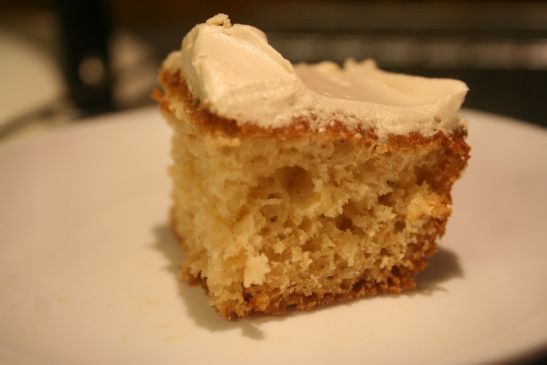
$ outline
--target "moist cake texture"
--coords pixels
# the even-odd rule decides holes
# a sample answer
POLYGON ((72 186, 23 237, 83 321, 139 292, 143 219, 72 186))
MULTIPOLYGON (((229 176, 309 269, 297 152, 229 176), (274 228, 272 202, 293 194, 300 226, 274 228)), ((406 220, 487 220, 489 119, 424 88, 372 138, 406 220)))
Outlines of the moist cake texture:
POLYGON ((155 93, 163 113, 173 128, 171 173, 173 184, 173 227, 185 252, 182 274, 187 281, 204 285, 215 310, 227 319, 245 316, 252 312, 281 313, 289 308, 310 309, 316 306, 381 293, 396 293, 415 286, 414 275, 426 266, 426 259, 436 251, 436 240, 443 235, 451 209, 451 188, 465 167, 469 156, 469 146, 465 143, 466 125, 457 113, 468 88, 457 80, 431 79, 388 73, 378 69, 373 62, 348 62, 341 68, 331 63, 293 66, 269 45, 263 33, 250 26, 231 24, 227 16, 220 14, 197 26, 185 37, 180 51, 173 52, 164 63, 158 77, 162 90, 155 93))

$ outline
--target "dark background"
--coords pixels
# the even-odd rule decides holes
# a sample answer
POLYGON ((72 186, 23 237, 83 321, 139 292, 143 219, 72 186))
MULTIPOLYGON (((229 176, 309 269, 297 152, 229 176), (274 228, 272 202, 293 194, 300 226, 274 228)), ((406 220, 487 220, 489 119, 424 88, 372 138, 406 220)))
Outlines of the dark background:
POLYGON ((194 25, 219 12, 229 13, 232 22, 253 24, 266 32, 273 46, 292 62, 313 62, 328 59, 339 62, 349 57, 357 59, 374 58, 383 69, 429 76, 459 78, 471 87, 465 106, 510 116, 547 127, 547 3, 530 1, 499 2, 409 1, 372 2, 358 1, 167 1, 132 1, 128 0, 102 1, 58 1, 2 1, 0 7, 3 18, 33 13, 44 15, 51 30, 50 49, 55 52, 67 86, 67 96, 85 115, 130 108, 151 103, 149 94, 154 85, 154 76, 161 61, 169 51, 179 47, 181 38, 194 25), (82 64, 93 74, 93 66, 100 68, 97 78, 82 77, 82 64))

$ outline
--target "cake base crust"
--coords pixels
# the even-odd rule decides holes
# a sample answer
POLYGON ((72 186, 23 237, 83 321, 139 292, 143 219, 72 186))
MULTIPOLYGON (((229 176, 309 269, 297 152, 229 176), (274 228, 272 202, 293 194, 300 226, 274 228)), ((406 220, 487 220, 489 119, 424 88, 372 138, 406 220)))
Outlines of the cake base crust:
MULTIPOLYGON (((421 253, 422 257, 413 261, 414 269, 393 270, 388 283, 378 283, 371 281, 364 275, 356 279, 354 284, 344 292, 334 294, 317 292, 307 296, 300 293, 285 295, 266 287, 252 287, 244 290, 243 295, 245 299, 245 304, 236 306, 225 305, 221 307, 213 307, 224 319, 233 320, 247 316, 252 313, 261 313, 271 315, 281 315, 291 310, 309 311, 322 306, 352 301, 356 299, 384 294, 397 294, 416 287, 415 275, 427 267, 426 259, 434 254, 437 250, 437 245, 433 242, 426 251, 421 253)), ((181 272, 181 279, 191 285, 201 285, 206 292, 208 292, 206 278, 196 277, 183 268, 181 272)), ((178 235, 175 229, 173 228, 174 235, 178 235)), ((183 239, 179 237, 179 242, 183 243, 183 239)))
MULTIPOLYGON (((328 292, 316 292, 311 295, 306 295, 299 293, 286 294, 265 286, 255 286, 243 289, 244 305, 232 305, 226 302, 222 307, 212 306, 224 319, 233 320, 247 316, 252 313, 260 313, 272 315, 281 315, 293 309, 307 311, 323 306, 346 302, 365 297, 369 297, 384 294, 398 294, 404 291, 416 288, 415 275, 428 266, 427 259, 436 253, 438 247, 436 243, 437 233, 424 237, 409 250, 409 259, 413 264, 413 268, 403 267, 394 267, 387 282, 378 283, 370 280, 365 274, 355 279, 353 284, 343 291, 335 294, 328 292)), ((191 285, 201 285, 205 291, 209 292, 206 279, 200 276, 195 276, 190 273, 187 267, 183 265, 180 272, 181 280, 191 285)), ((171 209, 171 229, 184 252, 184 239, 176 229, 176 220, 171 209)), ((431 222, 433 232, 444 232, 447 219, 443 220, 435 220, 431 222)))

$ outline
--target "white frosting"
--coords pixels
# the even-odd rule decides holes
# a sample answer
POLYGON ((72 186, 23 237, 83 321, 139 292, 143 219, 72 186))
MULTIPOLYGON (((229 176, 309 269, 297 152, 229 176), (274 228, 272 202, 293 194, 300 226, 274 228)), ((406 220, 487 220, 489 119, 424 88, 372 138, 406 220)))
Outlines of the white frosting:
POLYGON ((239 123, 253 123, 265 128, 284 127, 299 117, 307 118, 312 128, 320 130, 336 119, 351 128, 373 129, 380 137, 390 134, 405 134, 415 131, 428 136, 440 130, 447 132, 464 124, 457 114, 468 89, 464 82, 455 80, 426 78, 386 72, 378 69, 373 61, 369 60, 360 63, 352 60, 346 61, 342 69, 330 61, 312 65, 301 64, 294 66, 269 45, 263 32, 249 25, 232 24, 226 15, 220 14, 194 27, 183 40, 181 51, 171 53, 163 64, 166 69, 181 72, 192 94, 209 110, 219 116, 235 120, 239 123))

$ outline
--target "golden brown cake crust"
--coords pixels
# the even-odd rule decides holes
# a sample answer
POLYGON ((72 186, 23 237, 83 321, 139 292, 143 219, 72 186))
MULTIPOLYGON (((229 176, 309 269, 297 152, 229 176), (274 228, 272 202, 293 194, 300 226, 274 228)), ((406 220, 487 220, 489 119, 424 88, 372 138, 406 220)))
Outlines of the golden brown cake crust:
MULTIPOLYGON (((310 128, 306 120, 295 120, 288 126, 271 129, 265 129, 251 123, 241 123, 214 115, 193 98, 180 74, 173 74, 162 68, 158 80, 164 91, 155 90, 153 96, 159 103, 164 113, 172 116, 173 111, 170 103, 174 100, 183 103, 195 124, 204 132, 232 137, 249 138, 274 138, 285 140, 310 136, 320 133, 326 138, 339 139, 350 139, 360 145, 382 144, 391 152, 411 151, 418 147, 433 146, 441 151, 441 160, 438 165, 442 173, 423 177, 443 200, 447 206, 451 204, 450 189, 468 163, 470 147, 465 143, 466 130, 462 128, 447 134, 440 132, 428 137, 415 132, 408 135, 391 135, 384 141, 380 142, 374 132, 365 130, 351 129, 338 121, 334 120, 325 131, 318 132, 310 128)), ((426 258, 434 254, 437 248, 435 241, 444 234, 445 227, 450 211, 448 207, 446 215, 431 220, 425 234, 412 244, 406 254, 406 259, 414 264, 410 267, 399 266, 392 268, 387 282, 379 283, 367 280, 366 272, 352 283, 338 293, 316 292, 310 295, 282 293, 275 289, 262 285, 254 285, 248 288, 243 288, 244 305, 234 306, 227 305, 215 308, 224 318, 231 319, 245 316, 252 312, 260 312, 270 314, 280 314, 291 308, 309 310, 319 305, 343 302, 362 297, 386 293, 397 293, 415 286, 414 275, 427 266, 426 258)), ((183 277, 192 284, 201 283, 207 291, 206 278, 194 276, 187 271, 183 271, 183 277)), ((179 237, 182 244, 184 238, 179 237)))

